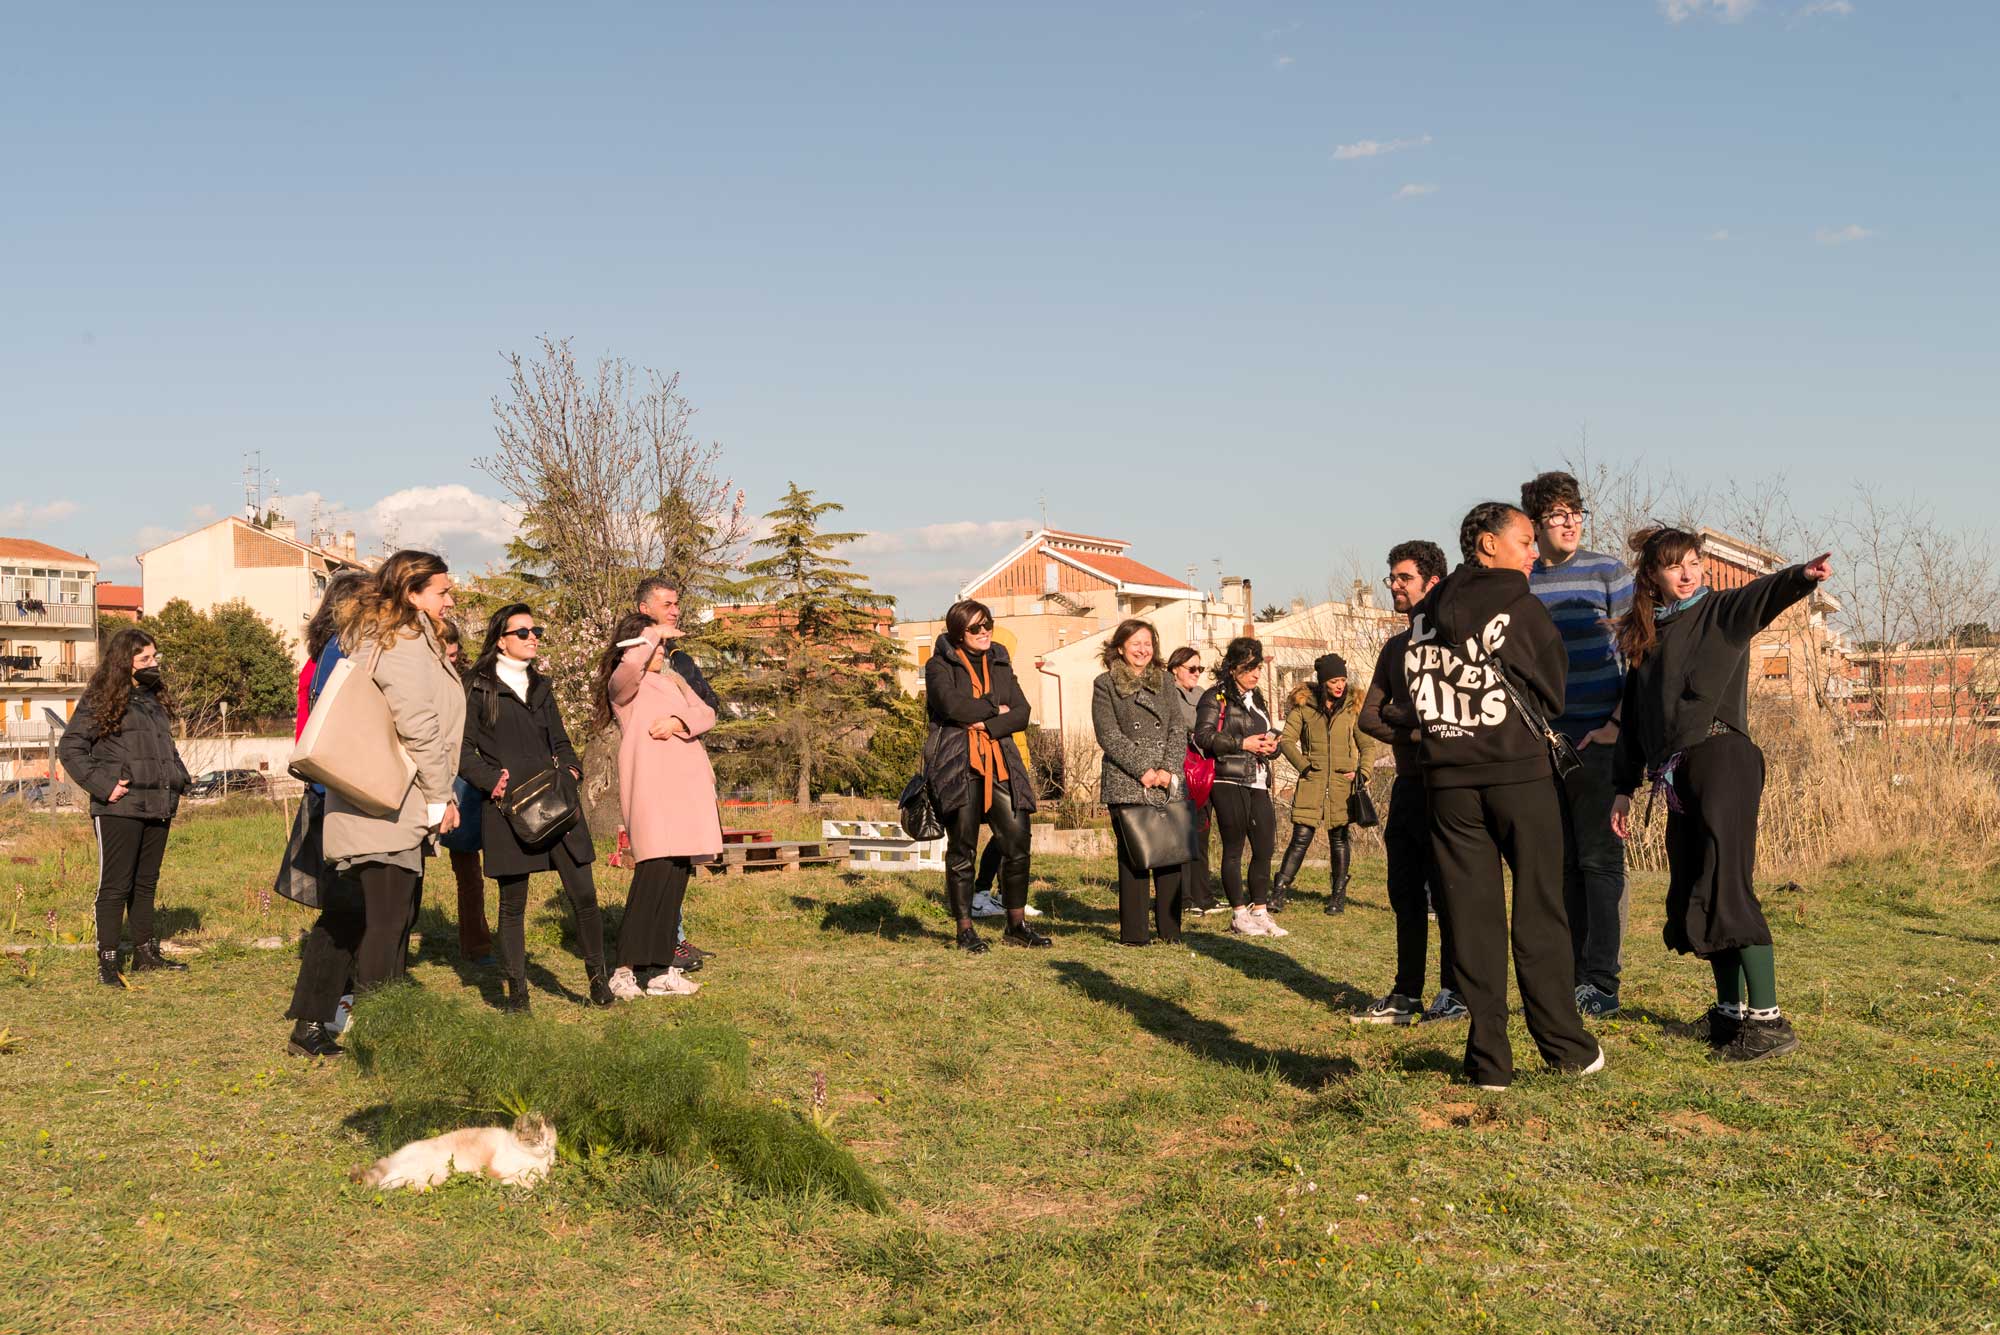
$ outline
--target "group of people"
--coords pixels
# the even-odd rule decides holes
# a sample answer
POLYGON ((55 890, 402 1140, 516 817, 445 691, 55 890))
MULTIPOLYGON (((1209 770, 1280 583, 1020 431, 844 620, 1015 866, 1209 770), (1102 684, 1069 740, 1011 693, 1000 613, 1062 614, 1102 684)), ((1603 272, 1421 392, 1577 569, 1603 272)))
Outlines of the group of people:
MULTIPOLYGON (((1700 535, 1660 524, 1631 537, 1631 562, 1580 548, 1586 511, 1574 477, 1547 472, 1522 485, 1521 504, 1483 502, 1462 519, 1456 571, 1436 544, 1416 539, 1391 548, 1385 585, 1408 626, 1384 645, 1365 691, 1353 690, 1341 655, 1323 654, 1279 721, 1263 692, 1264 646, 1239 636, 1208 671, 1192 646, 1166 654, 1151 622, 1127 619, 1108 636, 1091 706, 1115 844, 1121 944, 1177 941, 1185 915, 1228 911, 1232 932, 1273 937, 1317 832, 1328 833, 1330 915, 1345 911, 1356 809, 1385 747, 1394 770, 1383 831, 1397 964, 1390 991, 1351 1018, 1362 1024, 1469 1019, 1464 1075, 1482 1088, 1505 1088, 1515 1073, 1506 1020, 1510 956, 1530 1034, 1550 1067, 1587 1074, 1605 1063, 1583 1020, 1617 1013, 1627 900, 1623 851, 1642 785, 1667 808, 1667 946, 1711 963, 1716 1001, 1694 1029, 1726 1061, 1790 1053, 1798 1042, 1777 1003, 1771 935, 1752 884, 1764 758, 1748 734, 1747 679, 1751 639, 1831 573, 1825 556, 1726 591, 1704 582, 1700 535), (1274 757, 1291 765, 1291 835, 1275 872, 1274 757), (1423 1003, 1431 920, 1440 936, 1439 993, 1423 1003), (1211 904, 1210 825, 1220 829, 1223 908, 1211 904)), ((570 906, 594 1004, 691 992, 705 953, 685 941, 681 911, 694 864, 722 850, 713 771, 702 743, 719 705, 692 658, 678 649, 678 595, 664 580, 646 580, 601 653, 593 685, 594 727, 618 723, 620 809, 637 865, 612 963, 592 881, 593 839, 582 813, 549 837, 524 838, 509 794, 577 785, 582 770, 541 663, 542 626, 524 602, 495 610, 473 663, 461 664, 451 574, 437 555, 403 550, 372 573, 340 576, 310 626, 298 713, 302 730, 342 660, 380 691, 413 774, 399 808, 377 814, 331 787, 302 802, 322 868, 290 1009, 293 1052, 337 1055, 337 1016, 352 994, 402 974, 431 845, 448 850, 457 882, 461 952, 491 964, 483 881, 499 881, 499 957, 509 1010, 529 1008, 523 923, 530 875, 555 872, 570 906)), ((984 953, 980 902, 998 894, 1005 945, 1049 948, 1027 901, 1036 783, 1020 741, 1032 712, 985 604, 955 603, 927 661, 923 774, 946 833, 945 896, 961 950, 984 953)), ((120 931, 129 915, 133 970, 176 969, 154 939, 154 895, 170 825, 190 778, 172 743, 172 707, 151 637, 130 627, 114 635, 60 745, 62 764, 90 796, 100 853, 97 929, 101 980, 121 983, 120 931)))

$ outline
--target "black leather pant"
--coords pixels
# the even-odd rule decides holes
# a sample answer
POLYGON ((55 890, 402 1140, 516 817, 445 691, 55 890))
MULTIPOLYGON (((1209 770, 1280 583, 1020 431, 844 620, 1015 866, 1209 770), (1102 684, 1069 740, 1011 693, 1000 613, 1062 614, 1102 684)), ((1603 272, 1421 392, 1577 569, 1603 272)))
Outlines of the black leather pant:
POLYGON ((957 922, 969 922, 975 885, 976 856, 980 826, 988 826, 1000 851, 999 884, 1004 905, 1010 912, 1026 908, 1030 860, 1030 828, 1026 813, 1017 812, 1006 788, 996 785, 991 807, 982 811, 978 795, 947 815, 947 845, 945 855, 945 886, 948 906, 957 922))
POLYGON ((1290 838, 1281 860, 1274 887, 1277 891, 1288 892, 1292 889, 1318 831, 1318 827, 1294 822, 1290 838))

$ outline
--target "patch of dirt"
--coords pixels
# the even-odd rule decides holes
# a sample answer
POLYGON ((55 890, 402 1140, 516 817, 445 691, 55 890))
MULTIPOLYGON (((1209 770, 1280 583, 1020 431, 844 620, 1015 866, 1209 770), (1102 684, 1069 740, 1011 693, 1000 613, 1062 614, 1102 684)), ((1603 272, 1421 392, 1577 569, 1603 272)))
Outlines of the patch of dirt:
POLYGON ((1702 1137, 1734 1136, 1740 1134, 1737 1130, 1705 1113, 1689 1111, 1672 1113, 1663 1119, 1664 1124, 1673 1131, 1686 1135, 1702 1137))
POLYGON ((1490 1125, 1500 1120, 1500 1113, 1496 1106, 1465 1102, 1449 1102, 1430 1107, 1420 1107, 1415 1111, 1420 1129, 1427 1131, 1439 1131, 1448 1129, 1490 1125))
POLYGON ((1217 1124, 1217 1128, 1228 1137, 1235 1138, 1251 1137, 1257 1134, 1257 1128, 1254 1123, 1239 1115, 1231 1115, 1224 1118, 1217 1124))
POLYGON ((1852 1130, 1846 1139, 1857 1149, 1868 1154, 1893 1154, 1899 1149, 1899 1143, 1894 1135, 1885 1130, 1852 1130))

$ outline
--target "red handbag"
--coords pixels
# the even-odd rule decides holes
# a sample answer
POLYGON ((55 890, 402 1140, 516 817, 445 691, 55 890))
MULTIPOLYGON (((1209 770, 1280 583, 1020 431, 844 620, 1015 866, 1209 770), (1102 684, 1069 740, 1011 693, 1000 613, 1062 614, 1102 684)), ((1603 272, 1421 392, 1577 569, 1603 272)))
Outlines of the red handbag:
MULTIPOLYGON (((1198 809, 1206 807, 1209 803, 1214 782, 1215 762, 1213 758, 1202 754, 1190 741, 1184 760, 1183 768, 1188 798, 1198 809)), ((1227 698, 1226 694, 1221 698, 1218 719, 1218 729, 1226 718, 1227 698)))

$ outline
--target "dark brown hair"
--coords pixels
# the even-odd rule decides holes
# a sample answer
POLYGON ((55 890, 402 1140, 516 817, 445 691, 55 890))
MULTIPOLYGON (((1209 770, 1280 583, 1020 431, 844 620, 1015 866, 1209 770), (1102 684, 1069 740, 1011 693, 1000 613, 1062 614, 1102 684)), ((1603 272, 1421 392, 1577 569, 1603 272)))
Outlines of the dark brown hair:
POLYGON ((1143 630, 1151 636, 1154 650, 1154 663, 1159 661, 1160 639, 1156 628, 1148 621, 1138 618, 1130 618, 1120 623, 1107 642, 1100 654, 1102 665, 1108 670, 1117 662, 1121 660, 1123 647, 1137 633, 1143 630))
POLYGON ((1542 473, 1521 485, 1521 508, 1537 526, 1546 513, 1560 503, 1572 509, 1582 509, 1581 489, 1576 478, 1568 472, 1555 471, 1542 473))
POLYGON ((984 603, 966 598, 952 605, 945 617, 946 636, 954 646, 963 648, 963 639, 969 627, 981 619, 989 626, 994 624, 993 612, 984 603))
MULTIPOLYGON (((119 734, 133 687, 133 659, 147 647, 157 645, 155 638, 139 628, 127 626, 116 632, 101 652, 99 661, 78 707, 79 712, 87 709, 91 713, 95 730, 93 740, 119 734)), ((171 716, 173 706, 163 684, 156 697, 171 716)))
POLYGON ((1229 697, 1238 698, 1239 693, 1234 681, 1235 674, 1253 666, 1261 666, 1265 660, 1263 646, 1258 639, 1251 637, 1236 637, 1229 641, 1221 660, 1211 671, 1229 697))
POLYGON ((1442 550, 1435 543, 1424 540, 1410 540, 1395 545, 1388 552, 1388 564, 1391 569, 1405 561, 1412 562, 1422 581, 1442 580, 1449 572, 1448 562, 1442 550))
POLYGON ((1167 661, 1167 667, 1170 672, 1179 668, 1190 660, 1200 657, 1198 651, 1191 646, 1183 646, 1173 651, 1167 661))
POLYGON ((369 581, 370 577, 365 571, 345 570, 334 575, 330 580, 317 609, 307 625, 305 639, 308 659, 316 660, 322 655, 328 642, 334 637, 341 606, 369 581))
POLYGON ((1702 551, 1701 536, 1662 523, 1633 533, 1627 543, 1633 554, 1634 594, 1630 608, 1616 627, 1616 646, 1628 672, 1642 664, 1657 644, 1656 609, 1661 605, 1655 571, 1684 561, 1689 554, 1702 551))
POLYGON ((592 727, 593 732, 602 732, 612 721, 612 707, 609 695, 609 682, 627 651, 619 642, 641 637, 642 631, 656 624, 644 613, 632 611, 621 617, 612 632, 610 642, 600 656, 594 684, 592 727))

